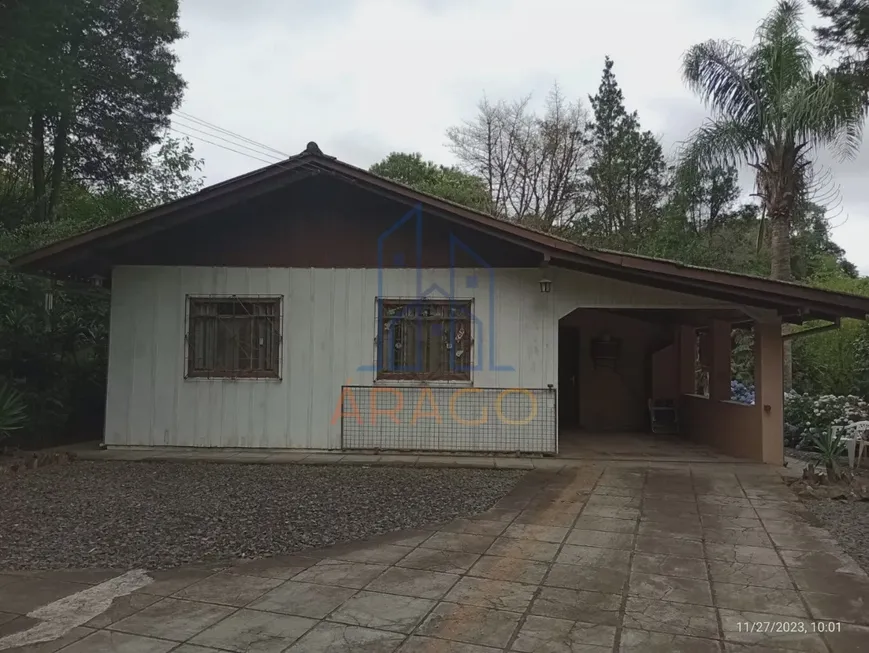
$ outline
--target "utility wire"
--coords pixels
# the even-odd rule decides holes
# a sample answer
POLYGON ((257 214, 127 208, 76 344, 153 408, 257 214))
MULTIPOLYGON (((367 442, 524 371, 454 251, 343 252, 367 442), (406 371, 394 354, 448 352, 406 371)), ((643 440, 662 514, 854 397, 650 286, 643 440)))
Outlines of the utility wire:
POLYGON ((174 113, 182 117, 204 126, 233 137, 244 142, 249 143, 258 147, 274 153, 282 158, 289 158, 288 154, 262 143, 255 141, 235 132, 223 128, 215 124, 179 110, 174 113))
POLYGON ((203 130, 193 125, 172 119, 173 126, 179 127, 196 132, 223 142, 236 147, 248 150, 254 154, 262 156, 271 157, 280 160, 287 157, 260 151, 260 150, 236 142, 209 131, 203 130))
POLYGON ((278 164, 279 162, 272 160, 263 159, 242 151, 234 149, 216 142, 191 134, 170 126, 168 129, 189 138, 198 140, 220 148, 270 165, 278 164))

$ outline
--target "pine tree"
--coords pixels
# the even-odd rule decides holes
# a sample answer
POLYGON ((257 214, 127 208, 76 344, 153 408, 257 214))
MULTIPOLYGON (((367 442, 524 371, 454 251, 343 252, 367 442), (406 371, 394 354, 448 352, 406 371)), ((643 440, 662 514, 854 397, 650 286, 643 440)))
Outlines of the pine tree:
POLYGON ((660 144, 651 132, 641 132, 637 112, 628 113, 624 105, 624 97, 613 72, 613 61, 607 56, 597 95, 589 97, 594 114, 594 123, 590 125, 591 141, 591 161, 587 172, 591 211, 585 226, 585 235, 601 243, 626 250, 635 249, 642 235, 655 225, 665 190, 665 177, 666 169, 660 144))

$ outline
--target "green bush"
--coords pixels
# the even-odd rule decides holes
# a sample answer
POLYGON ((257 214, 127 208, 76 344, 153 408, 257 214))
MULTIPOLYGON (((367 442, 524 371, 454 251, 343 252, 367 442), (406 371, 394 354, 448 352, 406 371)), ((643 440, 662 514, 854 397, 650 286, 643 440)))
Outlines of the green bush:
POLYGON ((842 426, 869 419, 869 403, 860 397, 853 395, 829 395, 815 396, 793 392, 785 395, 784 408, 784 419, 786 426, 786 445, 803 448, 814 439, 830 432, 832 426, 842 426))
POLYGON ((14 389, 10 383, 5 382, 0 385, 0 443, 8 438, 12 432, 21 429, 25 424, 27 419, 26 406, 21 393, 14 389))

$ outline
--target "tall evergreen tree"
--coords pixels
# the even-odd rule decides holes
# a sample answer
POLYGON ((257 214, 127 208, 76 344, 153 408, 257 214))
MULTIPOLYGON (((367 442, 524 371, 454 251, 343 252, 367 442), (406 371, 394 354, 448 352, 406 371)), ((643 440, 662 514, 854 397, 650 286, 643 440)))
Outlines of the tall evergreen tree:
POLYGON ((634 249, 642 236, 656 221, 664 194, 666 168, 660 144, 651 132, 641 131, 637 112, 628 113, 624 105, 624 97, 613 72, 613 61, 607 56, 597 95, 589 97, 595 120, 590 126, 591 152, 587 174, 590 209, 588 221, 583 225, 587 235, 604 243, 624 249, 634 249))

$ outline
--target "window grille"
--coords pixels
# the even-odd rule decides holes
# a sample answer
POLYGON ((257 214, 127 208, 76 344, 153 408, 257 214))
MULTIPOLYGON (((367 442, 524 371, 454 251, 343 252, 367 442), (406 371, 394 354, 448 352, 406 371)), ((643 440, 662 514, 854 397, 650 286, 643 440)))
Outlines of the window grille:
POLYGON ((259 298, 223 296, 219 297, 188 297, 187 378, 280 378, 281 324, 281 300, 277 298, 259 298))
POLYGON ((406 300, 378 299, 377 379, 455 380, 468 382, 471 378, 472 362, 472 301, 410 299, 406 300))

